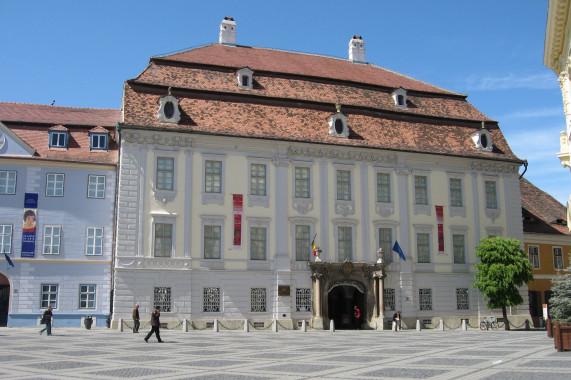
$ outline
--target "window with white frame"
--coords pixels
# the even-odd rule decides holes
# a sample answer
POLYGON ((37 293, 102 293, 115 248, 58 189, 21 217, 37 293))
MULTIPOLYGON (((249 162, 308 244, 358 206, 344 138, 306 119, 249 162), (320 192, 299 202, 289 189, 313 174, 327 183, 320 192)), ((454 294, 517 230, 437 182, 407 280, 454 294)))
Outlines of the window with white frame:
POLYGON ((87 227, 86 251, 86 255, 90 256, 99 255, 103 255, 103 245, 104 229, 101 227, 87 227))
POLYGON ((170 191, 174 190, 174 182, 175 172, 174 165, 174 157, 157 157, 156 166, 156 190, 166 190, 170 191))
POLYGON ((532 265, 534 269, 536 269, 540 267, 539 260, 539 246, 533 245, 529 245, 528 248, 529 260, 532 265))
POLYGON ((67 148, 68 140, 68 131, 49 131, 49 135, 50 141, 49 147, 58 148, 67 148))
POLYGON ((312 312, 311 288, 296 288, 296 312, 312 312))
POLYGON ((250 227, 250 260, 266 260, 266 233, 267 229, 263 227, 250 227))
POLYGON ((391 192, 390 173, 377 173, 377 202, 386 203, 391 203, 391 192))
POLYGON ((88 175, 88 187, 87 198, 96 198, 100 199, 105 198, 106 181, 106 177, 103 175, 88 175))
POLYGON ((457 309, 460 310, 468 310, 469 308, 469 289, 467 288, 457 288, 456 291, 456 299, 457 309))
POLYGON ((415 204, 420 205, 428 205, 428 184, 427 177, 423 176, 416 175, 414 176, 415 196, 415 204))
POLYGON ((342 226, 338 226, 338 238, 337 236, 338 243, 338 253, 339 261, 353 260, 352 247, 353 249, 353 234, 352 236, 353 231, 352 227, 342 226))
POLYGON ((393 258, 392 251, 392 228, 378 228, 379 238, 379 248, 382 248, 384 252, 383 254, 385 263, 391 263, 393 258))
POLYGON ((418 263, 431 263, 430 240, 430 233, 416 233, 417 240, 417 247, 418 263))
POLYGON ((90 149, 93 150, 108 150, 108 133, 100 132, 90 132, 90 149))
POLYGON ((266 177, 267 165, 263 164, 255 163, 250 164, 250 195, 261 196, 267 196, 266 189, 266 177))
POLYGON ((169 223, 154 223, 154 257, 172 257, 173 232, 173 224, 169 223))
POLYGON ((222 161, 206 160, 205 163, 205 193, 222 193, 222 161))
POLYGON ((553 255, 554 269, 562 269, 564 268, 563 259, 562 248, 560 247, 553 247, 553 255))
POLYGON ((453 260, 454 264, 464 264, 466 263, 465 252, 465 235, 463 234, 453 234, 453 260))
POLYGON ((154 307, 160 306, 162 312, 171 312, 171 287, 154 287, 154 307))
POLYGON ((216 313, 221 311, 221 293, 219 287, 204 287, 203 290, 203 312, 216 312, 216 313))
POLYGON ((16 190, 17 176, 17 172, 15 171, 0 170, 0 195, 14 195, 16 190))
POLYGON ((351 190, 351 172, 348 170, 337 170, 336 174, 337 178, 337 200, 349 201, 352 199, 351 190))
POLYGON ((463 202, 462 181, 460 178, 449 178, 450 204, 451 207, 463 207, 463 202))
POLYGON ((251 312, 267 312, 267 307, 266 288, 251 288, 251 312))
POLYGON ((60 246, 61 242, 62 226, 57 226, 50 225, 44 226, 43 245, 43 254, 48 255, 54 254, 55 255, 60 254, 60 246))
POLYGON ((11 254, 12 242, 13 227, 12 225, 2 224, 4 225, 0 225, 0 253, 11 254))
POLYGON ((40 309, 44 309, 48 307, 52 307, 53 309, 57 309, 58 293, 58 284, 41 284, 40 309))
POLYGON ((204 225, 204 259, 221 259, 221 232, 222 228, 218 225, 204 225))
POLYGON ((423 288, 419 289, 419 308, 421 311, 424 310, 432 310, 432 289, 428 288, 423 288))
POLYGON ((295 225, 295 237, 296 257, 296 261, 309 261, 309 252, 311 248, 310 245, 310 225, 295 225))
POLYGON ((82 284, 79 288, 79 309, 94 309, 96 304, 96 284, 82 284))
POLYGON ((385 288, 384 291, 384 304, 385 310, 389 310, 394 311, 396 308, 396 302, 395 289, 393 288, 385 288))
POLYGON ((64 195, 64 180, 65 176, 61 173, 47 173, 46 178, 46 188, 45 193, 46 197, 60 197, 64 195))
POLYGON ((497 209, 498 207, 497 196, 497 185, 495 181, 485 181, 485 194, 486 208, 491 209, 497 209))
POLYGON ((310 167, 295 167, 295 198, 310 198, 310 167))

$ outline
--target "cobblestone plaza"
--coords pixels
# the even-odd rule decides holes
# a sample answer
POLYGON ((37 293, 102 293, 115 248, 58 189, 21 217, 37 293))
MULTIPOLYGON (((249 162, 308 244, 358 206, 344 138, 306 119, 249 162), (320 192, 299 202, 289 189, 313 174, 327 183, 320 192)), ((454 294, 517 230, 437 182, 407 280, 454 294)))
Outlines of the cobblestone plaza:
POLYGON ((552 339, 548 338, 545 331, 527 331, 433 330, 392 332, 388 331, 251 331, 198 331, 162 330, 161 335, 165 343, 158 344, 153 335, 147 344, 143 340, 146 329, 138 334, 102 328, 89 330, 76 328, 58 328, 56 323, 53 336, 38 335, 39 328, 0 328, 0 377, 7 379, 110 379, 126 378, 153 379, 413 379, 423 378, 444 379, 568 379, 571 372, 571 352, 555 352, 552 339))

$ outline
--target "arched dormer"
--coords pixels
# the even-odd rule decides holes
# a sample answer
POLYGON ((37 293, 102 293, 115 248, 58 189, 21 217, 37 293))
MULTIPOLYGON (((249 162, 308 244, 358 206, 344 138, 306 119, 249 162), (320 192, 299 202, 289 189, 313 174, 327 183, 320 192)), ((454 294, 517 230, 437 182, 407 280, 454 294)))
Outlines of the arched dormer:
POLYGON ((347 123, 347 117, 341 111, 341 104, 336 103, 337 112, 328 117, 329 130, 329 134, 334 137, 348 138, 349 134, 349 129, 347 123))
POLYGON ((407 108, 407 91, 401 87, 397 89, 391 94, 395 103, 395 107, 396 106, 400 108, 407 108))
POLYGON ((493 145, 490 133, 485 127, 484 122, 482 122, 482 128, 470 134, 470 136, 475 144, 476 148, 482 151, 491 152, 493 149, 493 145))
POLYGON ((243 68, 237 71, 237 76, 238 86, 242 88, 248 89, 252 89, 253 87, 253 73, 254 73, 250 68, 246 67, 243 68))
POLYGON ((167 123, 171 123, 176 124, 180 121, 181 115, 179 108, 179 99, 178 99, 170 94, 170 87, 169 89, 169 95, 162 97, 159 102, 158 117, 159 121, 167 123))

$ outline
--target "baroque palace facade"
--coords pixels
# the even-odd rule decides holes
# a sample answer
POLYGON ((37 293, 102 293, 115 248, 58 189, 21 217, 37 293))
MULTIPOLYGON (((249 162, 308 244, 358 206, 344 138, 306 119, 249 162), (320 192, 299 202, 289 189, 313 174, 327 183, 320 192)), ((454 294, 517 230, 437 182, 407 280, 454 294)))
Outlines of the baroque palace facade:
MULTIPOLYGON (((124 84, 123 119, 117 130, 120 143, 114 288, 113 324, 130 319, 133 306, 139 303, 144 316, 156 305, 161 305, 163 320, 173 326, 189 320, 197 329, 216 320, 234 326, 246 319, 263 328, 275 322, 290 328, 305 319, 315 328, 327 328, 332 320, 337 328, 352 328, 352 307, 361 308, 363 327, 379 329, 399 309, 409 327, 418 319, 429 325, 443 317, 455 322, 491 314, 478 290, 472 288, 476 247, 482 237, 498 235, 523 240, 520 192, 518 171, 523 162, 511 151, 498 125, 467 102, 465 95, 454 93, 366 63, 364 41, 357 35, 349 40, 349 60, 236 45, 236 22, 226 17, 220 26, 219 43, 152 59, 144 72, 124 84), (397 240, 405 259, 391 250, 397 240)), ((528 304, 510 308, 512 320, 529 318, 528 304)))

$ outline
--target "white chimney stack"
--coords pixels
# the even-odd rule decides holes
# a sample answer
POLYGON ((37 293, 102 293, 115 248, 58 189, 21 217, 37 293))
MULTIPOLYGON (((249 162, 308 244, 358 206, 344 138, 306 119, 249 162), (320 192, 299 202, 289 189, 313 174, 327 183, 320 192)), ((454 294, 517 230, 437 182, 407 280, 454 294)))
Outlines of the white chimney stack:
POLYGON ((357 63, 366 63, 365 57, 365 53, 364 42, 361 36, 354 35, 349 43, 349 61, 357 63))
POLYGON ((220 26, 219 43, 225 45, 229 45, 236 46, 236 23, 232 17, 224 17, 224 18, 220 26))

